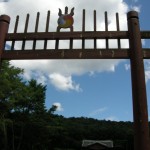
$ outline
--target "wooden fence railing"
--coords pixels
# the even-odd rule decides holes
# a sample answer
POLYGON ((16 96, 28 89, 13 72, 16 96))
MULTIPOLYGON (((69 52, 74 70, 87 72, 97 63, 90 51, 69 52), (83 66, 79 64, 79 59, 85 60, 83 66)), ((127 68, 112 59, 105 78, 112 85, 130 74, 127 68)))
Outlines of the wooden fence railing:
MULTIPOLYGON (((40 14, 38 11, 36 18, 35 28, 34 32, 28 32, 28 25, 30 20, 30 16, 31 15, 27 14, 25 22, 24 32, 20 33, 17 32, 18 28, 19 18, 19 16, 16 17, 16 19, 13 33, 7 33, 5 40, 7 41, 11 41, 10 50, 4 50, 2 57, 2 59, 111 59, 125 59, 130 58, 130 53, 129 48, 123 48, 122 49, 120 40, 123 39, 129 39, 129 35, 128 31, 120 31, 119 18, 119 16, 117 12, 116 15, 116 31, 108 31, 108 17, 107 12, 104 13, 105 25, 105 31, 97 31, 97 23, 96 25, 97 20, 96 11, 94 11, 93 22, 93 31, 85 31, 85 10, 83 10, 82 25, 82 31, 64 32, 48 32, 49 30, 50 16, 50 11, 47 12, 47 17, 45 27, 45 32, 38 32, 40 14), (59 45, 59 41, 62 40, 69 40, 69 52, 68 49, 62 49, 59 45), (87 49, 85 47, 85 40, 87 40, 88 39, 92 39, 93 41, 93 48, 87 49), (109 43, 109 39, 116 39, 117 41, 117 48, 110 48, 109 43), (51 40, 55 41, 55 48, 51 49, 47 49, 47 44, 49 40, 51 40), (104 39, 105 41, 105 48, 98 48, 97 45, 99 39, 104 39), (80 40, 82 41, 81 46, 81 48, 74 48, 74 40, 80 40), (44 41, 44 46, 40 49, 36 49, 37 41, 40 41, 38 40, 44 41), (32 49, 27 49, 25 48, 27 40, 28 41, 30 41, 30 45, 32 42, 32 49), (16 46, 15 46, 18 41, 22 44, 21 48, 19 49, 15 49, 16 46)), ((150 31, 142 31, 141 34, 141 39, 150 38, 150 31)), ((143 49, 143 56, 145 59, 150 58, 150 53, 148 49, 143 49)))

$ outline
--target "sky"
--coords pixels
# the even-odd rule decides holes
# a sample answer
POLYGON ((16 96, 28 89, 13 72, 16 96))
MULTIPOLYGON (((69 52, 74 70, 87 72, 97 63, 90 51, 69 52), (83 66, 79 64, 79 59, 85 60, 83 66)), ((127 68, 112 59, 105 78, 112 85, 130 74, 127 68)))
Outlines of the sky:
MULTIPOLYGON (((46 106, 48 109, 53 105, 57 105, 57 111, 54 113, 68 117, 84 117, 93 118, 101 120, 124 121, 133 121, 132 100, 130 64, 129 60, 117 60, 111 60, 16 60, 12 60, 10 64, 24 69, 24 73, 23 77, 27 80, 34 78, 37 82, 47 86, 46 97, 46 106)), ((79 32, 82 28, 82 10, 86 8, 86 31, 92 31, 93 29, 92 19, 94 10, 97 10, 97 31, 104 31, 104 12, 108 11, 109 30, 116 30, 115 21, 115 13, 118 12, 120 20, 120 30, 127 30, 127 26, 126 15, 128 11, 135 10, 139 12, 141 30, 149 30, 150 24, 147 20, 150 2, 146 0, 104 0, 106 1, 98 0, 56 0, 54 1, 50 0, 10 0, 6 2, 0 0, 0 14, 8 14, 11 18, 11 23, 9 29, 9 33, 13 32, 15 18, 18 14, 20 17, 18 32, 23 32, 26 14, 29 13, 30 17, 28 32, 34 32, 36 13, 40 11, 40 22, 38 32, 44 32, 45 28, 45 23, 47 11, 51 10, 51 15, 49 29, 49 33, 57 30, 58 8, 61 8, 64 13, 64 7, 68 5, 69 11, 75 6, 74 17, 74 30, 79 32)), ((148 102, 148 106, 150 105, 150 60, 145 60, 145 73, 148 102)), ((93 48, 93 40, 87 40, 85 43, 86 48, 93 48)), ((128 48, 128 40, 121 40, 121 48, 128 48)), ((60 48, 68 48, 68 41, 60 41, 60 48)), ((149 40, 142 40, 143 47, 149 48, 150 44, 149 40)), ((74 48, 81 48, 81 41, 76 40, 74 43, 74 48)), ((105 43, 102 39, 97 42, 99 48, 103 48, 105 43)), ((116 41, 109 41, 110 48, 116 48, 116 41)), ((22 43, 16 42, 15 49, 19 49, 22 43)), ((37 48, 43 48, 43 43, 38 41, 37 48)), ((48 47, 53 48, 54 46, 54 41, 48 43, 48 47)), ((27 42, 26 48, 30 49, 32 46, 31 42, 27 42)), ((149 115, 150 119, 150 107, 148 107, 149 115)), ((6 45, 10 45, 9 41, 6 45)))

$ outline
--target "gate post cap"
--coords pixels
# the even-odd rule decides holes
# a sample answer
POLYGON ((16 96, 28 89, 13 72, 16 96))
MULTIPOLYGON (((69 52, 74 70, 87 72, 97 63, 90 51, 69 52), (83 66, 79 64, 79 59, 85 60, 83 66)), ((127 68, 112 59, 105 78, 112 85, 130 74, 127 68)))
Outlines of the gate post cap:
POLYGON ((0 18, 0 22, 3 21, 8 23, 9 25, 10 21, 10 17, 7 15, 1 15, 0 18))
POLYGON ((139 17, 138 16, 138 12, 136 11, 129 11, 127 14, 127 19, 136 18, 138 19, 139 17))

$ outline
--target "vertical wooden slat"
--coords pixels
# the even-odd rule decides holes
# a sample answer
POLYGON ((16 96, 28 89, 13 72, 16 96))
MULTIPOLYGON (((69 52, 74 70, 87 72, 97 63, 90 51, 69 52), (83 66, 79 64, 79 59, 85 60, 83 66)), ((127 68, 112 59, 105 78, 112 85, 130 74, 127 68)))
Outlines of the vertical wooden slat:
POLYGON ((57 51, 59 47, 59 39, 56 39, 55 48, 57 51))
POLYGON ((27 33, 28 26, 29 20, 30 15, 28 14, 27 13, 25 25, 24 33, 27 33))
POLYGON ((70 42, 70 46, 69 44, 70 50, 73 49, 73 39, 71 37, 70 42))
POLYGON ((59 39, 56 39, 55 44, 55 49, 58 50, 59 48, 59 39))
POLYGON ((96 10, 94 10, 94 30, 96 33, 96 10))
MULTIPOLYGON (((108 19, 107 12, 105 12, 105 31, 108 31, 108 19)), ((108 38, 106 38, 106 49, 108 49, 108 44, 109 46, 108 39, 108 38)))
POLYGON ((82 30, 84 33, 85 29, 85 8, 83 11, 83 16, 82 20, 83 18, 82 23, 82 30))
MULTIPOLYGON (((50 16, 50 12, 49 10, 47 14, 46 27, 45 32, 48 32, 49 28, 50 16)), ((44 50, 48 49, 47 48, 47 40, 45 40, 44 43, 44 50)))
POLYGON ((65 7, 65 14, 68 14, 68 7, 65 7))
MULTIPOLYGON (((17 16, 16 19, 14 30, 14 33, 17 33, 18 26, 19 20, 19 16, 17 16)), ((11 50, 14 50, 15 41, 12 41, 11 50)))
MULTIPOLYGON (((96 10, 94 10, 94 31, 95 33, 97 29, 96 28, 96 10)), ((98 48, 97 47, 96 38, 94 38, 94 49, 98 48)))
MULTIPOLYGON (((55 44, 55 49, 58 50, 59 46, 59 39, 56 39, 55 44)), ((58 26, 57 28, 57 32, 60 32, 60 28, 58 26)), ((66 12, 66 9, 65 10, 66 12)), ((60 15, 60 14, 59 13, 59 15, 60 15)))
MULTIPOLYGON (((118 12, 117 14, 116 12, 116 19, 117 31, 121 31, 120 30, 119 17, 119 16, 118 12)), ((120 39, 118 37, 118 42, 117 40, 118 45, 118 49, 122 48, 121 47, 120 39)))
POLYGON ((39 21, 40 13, 38 11, 36 18, 35 31, 36 33, 38 31, 39 21))
POLYGON ((50 17, 50 11, 48 11, 47 14, 46 27, 45 33, 46 31, 47 33, 49 29, 50 17))
POLYGON ((14 33, 17 33, 18 26, 19 20, 19 15, 17 15, 15 25, 14 29, 14 33))
POLYGON ((105 14, 105 31, 108 31, 108 16, 106 11, 105 14))
MULTIPOLYGON (((28 26, 29 20, 29 16, 31 15, 27 14, 26 19, 25 26, 24 33, 27 33, 28 26)), ((27 40, 23 40, 22 45, 22 50, 26 49, 25 48, 25 45, 26 41, 27 40)), ((26 37, 24 38, 26 39, 26 37)))
POLYGON ((120 31, 119 19, 119 15, 120 14, 116 13, 116 19, 117 31, 120 31))
MULTIPOLYGON (((73 39, 71 37, 69 47, 70 50, 73 49, 73 39)), ((68 7, 66 7, 65 10, 65 14, 68 14, 68 7)), ((70 28, 70 31, 73 32, 73 28, 70 28)))
MULTIPOLYGON (((82 32, 85 32, 85 8, 83 11, 82 26, 82 32)), ((85 49, 85 39, 82 38, 82 49, 85 49)))
MULTIPOLYGON (((58 50, 59 48, 59 39, 56 39, 55 44, 55 49, 58 50)), ((62 28, 57 27, 57 32, 60 32, 60 29, 62 28)), ((67 7, 65 7, 65 14, 67 10, 67 7)))
MULTIPOLYGON (((40 13, 38 11, 36 18, 35 31, 36 34, 38 32, 38 28, 39 22, 40 13)), ((35 50, 36 46, 36 40, 34 40, 33 43, 33 50, 35 50)))

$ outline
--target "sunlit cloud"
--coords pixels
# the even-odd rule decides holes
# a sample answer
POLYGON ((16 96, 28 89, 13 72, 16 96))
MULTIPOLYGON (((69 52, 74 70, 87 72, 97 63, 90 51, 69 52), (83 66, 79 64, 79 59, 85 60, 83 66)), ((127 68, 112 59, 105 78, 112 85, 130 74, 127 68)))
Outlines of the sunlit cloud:
POLYGON ((110 116, 104 119, 106 120, 115 121, 119 121, 119 119, 115 116, 110 116))
POLYGON ((63 108, 61 103, 57 102, 53 103, 53 105, 57 107, 56 110, 56 111, 60 111, 58 112, 63 111, 64 111, 64 108, 63 108))
POLYGON ((141 6, 131 6, 131 10, 133 10, 139 12, 141 11, 141 6))
POLYGON ((64 91, 74 90, 77 91, 81 91, 80 85, 75 83, 72 79, 72 77, 70 76, 64 76, 60 74, 56 73, 52 73, 54 74, 49 75, 50 81, 51 83, 56 89, 64 91))
POLYGON ((124 66, 126 71, 130 70, 130 64, 125 64, 124 66))

